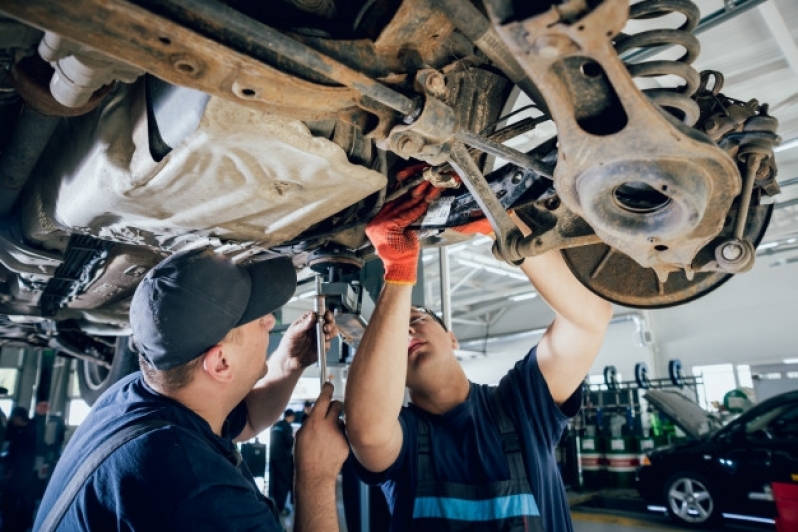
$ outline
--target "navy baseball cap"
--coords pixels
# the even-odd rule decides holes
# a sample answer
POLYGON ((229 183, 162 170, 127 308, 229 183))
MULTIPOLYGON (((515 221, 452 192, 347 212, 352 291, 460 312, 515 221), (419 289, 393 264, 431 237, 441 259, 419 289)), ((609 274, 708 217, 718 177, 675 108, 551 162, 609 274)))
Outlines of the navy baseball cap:
POLYGON ((297 282, 296 273, 290 258, 278 256, 244 265, 236 264, 206 248, 176 253, 155 266, 137 287, 131 303, 130 320, 134 339, 139 351, 154 368, 161 370, 173 368, 190 362, 217 344, 234 328, 269 314, 283 306, 294 294, 297 282))

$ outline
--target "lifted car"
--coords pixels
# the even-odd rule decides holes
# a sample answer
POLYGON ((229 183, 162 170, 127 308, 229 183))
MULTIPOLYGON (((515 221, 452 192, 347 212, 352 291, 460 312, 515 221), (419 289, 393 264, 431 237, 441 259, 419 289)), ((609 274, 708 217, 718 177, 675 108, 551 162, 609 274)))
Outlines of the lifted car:
POLYGON ((384 204, 425 179, 446 190, 431 217, 420 223, 425 243, 445 244, 464 237, 446 229, 486 216, 497 234, 496 254, 510 263, 558 248, 580 281, 606 299, 632 307, 665 307, 698 298, 750 267, 774 206, 760 201, 778 192, 773 151, 778 123, 758 101, 741 102, 722 94, 722 74, 696 71, 698 8, 689 0, 645 0, 630 7, 625 0, 578 0, 533 2, 448 0, 284 0, 278 4, 209 0, 0 0, 1 97, 0 180, 0 341, 8 345, 48 346, 80 359, 84 397, 91 399, 131 365, 126 341, 128 301, 143 275, 166 255, 188 247, 209 246, 238 260, 257 260, 274 253, 292 256, 296 267, 355 269, 373 254, 362 229, 384 204), (653 46, 677 44, 687 51, 678 60, 631 62, 630 56, 653 46), (639 90, 635 80, 673 74, 684 82, 671 89, 639 90), (524 239, 505 212, 514 207, 535 231, 524 239), (648 22, 652 29, 633 34, 622 33, 629 19, 648 22), (684 21, 676 28, 658 28, 674 12, 684 21), (547 125, 557 134, 535 134, 547 125))

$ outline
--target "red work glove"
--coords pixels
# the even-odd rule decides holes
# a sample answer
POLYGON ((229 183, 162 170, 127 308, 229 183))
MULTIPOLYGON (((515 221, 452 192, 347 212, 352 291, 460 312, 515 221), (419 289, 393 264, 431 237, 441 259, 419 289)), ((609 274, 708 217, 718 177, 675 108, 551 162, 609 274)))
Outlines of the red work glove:
POLYGON ((441 193, 428 182, 423 182, 411 193, 410 197, 403 196, 385 205, 375 218, 366 226, 366 233, 383 263, 385 271, 385 282, 401 284, 415 284, 420 247, 416 233, 407 227, 424 214, 430 202, 441 193))

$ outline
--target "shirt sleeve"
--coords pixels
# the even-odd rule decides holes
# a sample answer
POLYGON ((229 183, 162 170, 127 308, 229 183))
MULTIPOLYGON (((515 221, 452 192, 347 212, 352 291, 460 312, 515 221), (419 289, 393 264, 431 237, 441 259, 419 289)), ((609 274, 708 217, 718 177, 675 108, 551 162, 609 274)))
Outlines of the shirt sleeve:
POLYGON ((409 456, 413 456, 415 452, 416 442, 416 435, 415 422, 409 418, 413 417, 404 407, 400 414, 399 421, 402 428, 403 438, 402 447, 398 456, 394 463, 385 471, 376 473, 370 471, 361 465, 357 459, 352 455, 351 459, 356 472, 363 482, 370 485, 378 485, 395 478, 396 474, 403 471, 403 467, 409 456))
POLYGON ((558 442, 570 418, 577 414, 581 406, 582 395, 580 386, 562 405, 557 405, 552 397, 547 384, 538 365, 535 345, 525 357, 516 364, 500 382, 499 389, 501 397, 518 418, 519 424, 531 432, 535 440, 553 448, 558 442))

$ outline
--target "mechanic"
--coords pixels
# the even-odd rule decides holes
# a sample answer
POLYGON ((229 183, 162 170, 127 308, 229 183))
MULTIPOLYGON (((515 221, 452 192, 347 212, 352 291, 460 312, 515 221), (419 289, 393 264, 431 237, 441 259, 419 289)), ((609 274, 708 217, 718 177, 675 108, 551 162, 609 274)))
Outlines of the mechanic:
MULTIPOLYGON (((57 531, 156 531, 283 530, 274 504, 261 494, 233 442, 250 439, 276 421, 283 411, 304 368, 316 361, 315 316, 309 312, 293 322, 267 364, 269 333, 276 321, 272 313, 286 303, 296 289, 296 273, 290 260, 280 257, 239 267, 209 250, 193 250, 172 255, 149 272, 136 290, 131 305, 130 320, 142 370, 120 380, 101 396, 69 442, 44 495, 34 530, 38 531, 71 479, 93 451, 131 425, 153 420, 167 422, 119 446, 87 479, 67 509, 57 531)), ((297 436, 295 530, 305 532, 338 531, 334 482, 349 452, 340 423, 341 403, 332 400, 332 384, 324 386, 311 416, 297 436)), ((323 328, 327 342, 338 332, 330 313, 323 328)))
MULTIPOLYGON (((558 250, 525 259, 521 267, 540 295, 554 311, 556 316, 537 345, 503 377, 498 386, 471 384, 455 357, 458 341, 431 312, 411 306, 411 290, 415 282, 419 250, 417 235, 406 227, 422 215, 436 192, 423 182, 410 199, 389 203, 367 227, 367 233, 385 267, 385 283, 348 374, 345 408, 348 435, 362 478, 369 484, 380 484, 391 509, 391 531, 418 530, 455 531, 472 530, 478 520, 480 530, 564 532, 572 529, 568 504, 553 452, 568 421, 580 408, 582 382, 599 350, 612 313, 611 305, 588 291, 571 275, 558 250), (412 404, 402 407, 406 386, 412 404)), ((528 227, 514 217, 520 229, 529 233, 528 227)))

